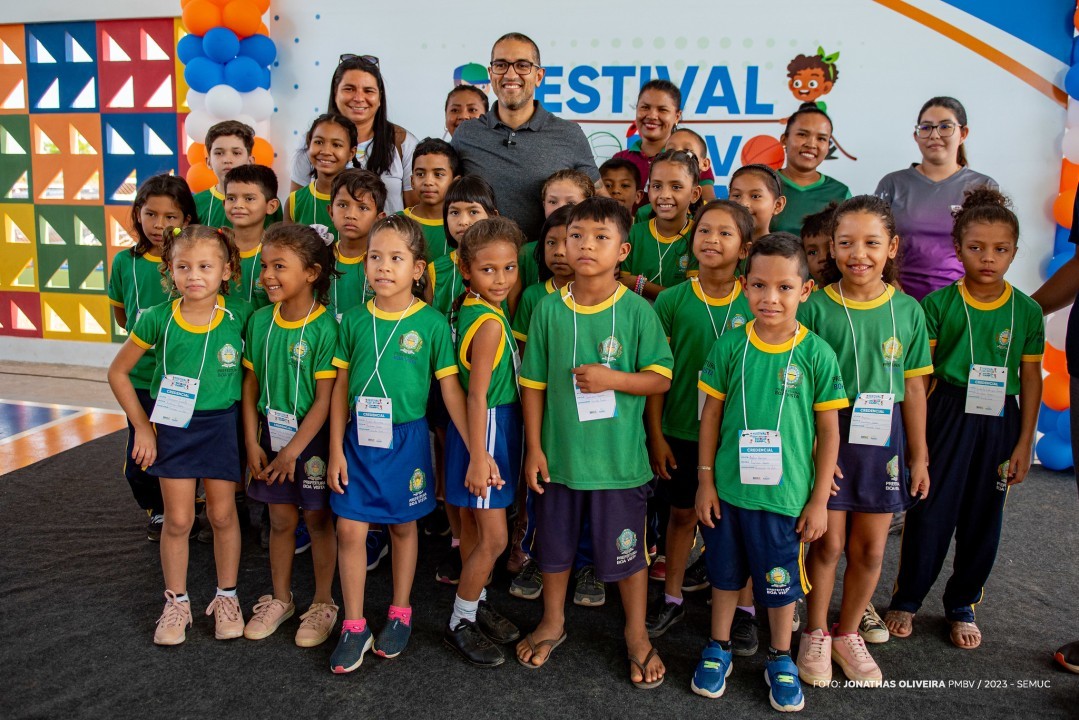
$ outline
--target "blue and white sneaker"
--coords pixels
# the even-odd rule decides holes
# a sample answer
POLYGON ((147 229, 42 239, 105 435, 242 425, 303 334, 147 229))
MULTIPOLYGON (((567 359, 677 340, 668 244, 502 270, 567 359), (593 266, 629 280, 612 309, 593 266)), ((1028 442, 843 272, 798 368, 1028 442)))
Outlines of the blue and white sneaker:
POLYGON ((802 710, 804 706, 804 700, 797 666, 788 653, 767 661, 765 672, 765 680, 770 689, 769 698, 772 707, 781 712, 793 712, 802 710))
POLYGON ((295 533, 295 555, 299 555, 308 550, 311 546, 311 537, 305 522, 301 514, 295 533))
POLYGON ((330 668, 333 673, 340 674, 352 672, 361 666, 364 654, 372 648, 373 642, 373 636, 368 626, 361 634, 343 630, 337 645, 330 658, 330 668))
POLYGON ((691 681, 691 688, 694 693, 709 698, 720 698, 726 690, 726 678, 731 674, 733 667, 731 650, 723 650, 718 642, 711 639, 702 652, 701 658, 691 681))
POLYGON ((379 634, 374 651, 379 656, 389 659, 399 656, 406 649, 411 633, 411 627, 397 619, 388 620, 387 624, 379 634))

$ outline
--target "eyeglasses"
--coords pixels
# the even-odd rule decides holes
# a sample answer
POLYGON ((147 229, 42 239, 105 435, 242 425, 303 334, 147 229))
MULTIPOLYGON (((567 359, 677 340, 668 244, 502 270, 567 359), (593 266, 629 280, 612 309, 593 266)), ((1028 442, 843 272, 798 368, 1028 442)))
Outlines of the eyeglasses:
POLYGON ((344 53, 339 56, 339 64, 349 60, 356 59, 369 64, 377 66, 379 65, 379 59, 377 56, 369 55, 360 55, 348 53, 344 53))
POLYGON ((943 122, 939 124, 922 123, 916 126, 915 131, 918 137, 923 139, 927 139, 931 137, 935 129, 941 138, 948 138, 955 134, 956 130, 963 126, 950 122, 943 122))
POLYGON ((519 76, 526 76, 532 73, 532 69, 541 66, 526 60, 519 60, 511 62, 500 60, 492 60, 490 64, 490 70, 493 75, 505 75, 511 65, 519 76))

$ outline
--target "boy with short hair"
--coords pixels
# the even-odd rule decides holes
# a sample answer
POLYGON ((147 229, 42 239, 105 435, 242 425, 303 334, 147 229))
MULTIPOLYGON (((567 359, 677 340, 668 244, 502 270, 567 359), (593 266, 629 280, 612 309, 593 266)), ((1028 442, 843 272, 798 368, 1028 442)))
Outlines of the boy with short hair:
POLYGON ((420 203, 397 213, 415 219, 421 227, 426 241, 428 264, 447 254, 452 250, 447 240, 443 216, 443 206, 446 193, 452 181, 461 175, 461 164, 458 154, 449 143, 443 140, 429 137, 420 142, 413 153, 411 182, 413 190, 419 194, 420 203))
POLYGON ((773 233, 753 243, 742 283, 755 320, 722 335, 710 352, 697 387, 706 394, 699 436, 697 513, 708 550, 705 554, 712 591, 711 639, 704 650, 690 686, 696 694, 717 699, 724 693, 732 665, 731 629, 740 591, 751 577, 756 602, 767 608, 772 638, 765 672, 771 706, 780 711, 799 711, 804 705, 797 667, 789 654, 795 602, 809 590, 803 567, 803 546, 822 537, 827 526, 829 498, 839 450, 838 409, 848 405, 838 361, 829 345, 796 321, 797 309, 811 291, 807 261, 799 239, 787 233, 773 233))
POLYGON ((336 268, 340 275, 334 278, 331 285, 328 309, 333 312, 339 323, 344 312, 365 302, 374 296, 366 281, 364 265, 370 231, 376 220, 385 216, 384 210, 387 194, 387 190, 381 178, 370 171, 358 169, 346 169, 336 176, 332 184, 330 212, 336 231, 336 242, 335 246, 336 268))
POLYGON ((231 292, 251 303, 254 311, 269 304, 267 294, 260 281, 262 237, 267 219, 280 210, 277 176, 271 168, 254 164, 241 164, 229 170, 223 179, 224 195, 224 208, 228 223, 233 229, 233 238, 240 252, 241 277, 239 282, 233 281, 231 292))
POLYGON ((801 231, 802 243, 807 256, 810 274, 815 284, 815 291, 839 279, 838 269, 830 255, 830 248, 832 236, 834 214, 838 203, 831 202, 822 211, 805 216, 801 231))
POLYGON ((646 396, 667 392, 674 362, 657 316, 646 301, 625 289, 616 278, 617 268, 629 253, 630 214, 612 198, 594 197, 575 205, 568 222, 567 259, 575 274, 573 283, 539 301, 532 317, 520 378, 526 440, 525 476, 536 497, 538 564, 544 575, 544 615, 538 627, 517 645, 518 662, 530 668, 540 668, 564 639, 564 605, 582 524, 589 520, 598 580, 618 583, 626 618, 625 635, 632 683, 642 689, 657 687, 663 680, 665 669, 645 629, 647 594, 645 519, 648 489, 652 474, 644 442, 643 412, 646 396))
MULTIPOLYGON (((255 133, 251 127, 239 121, 227 120, 211 126, 206 135, 204 143, 207 164, 213 171, 218 181, 215 186, 194 195, 198 216, 202 224, 214 227, 232 227, 224 206, 226 188, 225 177, 230 170, 236 167, 253 163, 252 151, 254 147, 255 133)), ((283 214, 280 205, 265 218, 264 225, 268 226, 283 219, 283 214)))
POLYGON ((622 204, 632 214, 643 196, 639 167, 631 161, 625 158, 613 157, 604 162, 599 169, 600 177, 609 196, 622 204))

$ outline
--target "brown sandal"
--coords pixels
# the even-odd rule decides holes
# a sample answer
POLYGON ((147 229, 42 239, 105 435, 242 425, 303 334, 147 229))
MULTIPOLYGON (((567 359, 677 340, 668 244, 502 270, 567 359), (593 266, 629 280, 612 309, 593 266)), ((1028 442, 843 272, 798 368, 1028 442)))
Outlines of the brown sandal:
POLYGON ((661 685, 665 679, 665 675, 661 676, 655 681, 648 682, 644 681, 647 676, 646 672, 646 668, 653 658, 658 658, 658 650, 653 646, 644 659, 643 663, 633 656, 627 653, 627 658, 631 665, 636 667, 640 672, 641 676, 641 681, 633 681, 631 672, 631 681, 636 688, 644 690, 653 689, 661 685))
POLYGON ((956 647, 966 650, 973 650, 980 646, 982 638, 980 630, 975 623, 971 622, 957 621, 952 621, 950 637, 951 641, 956 647), (960 638, 964 635, 970 635, 974 637, 974 644, 963 644, 960 638))
POLYGON ((916 615, 907 611, 889 610, 884 617, 884 623, 893 637, 900 638, 906 638, 911 636, 913 632, 913 621, 916 615), (893 629, 895 627, 900 629, 893 629))
POLYGON ((526 634, 524 641, 528 646, 531 654, 527 661, 522 659, 520 655, 516 655, 519 664, 529 669, 534 670, 542 668, 550 658, 556 648, 567 639, 567 635, 564 631, 558 639, 549 639, 536 642, 533 637, 532 633, 526 634), (536 657, 536 652, 545 647, 549 648, 541 663, 537 665, 532 662, 536 657))

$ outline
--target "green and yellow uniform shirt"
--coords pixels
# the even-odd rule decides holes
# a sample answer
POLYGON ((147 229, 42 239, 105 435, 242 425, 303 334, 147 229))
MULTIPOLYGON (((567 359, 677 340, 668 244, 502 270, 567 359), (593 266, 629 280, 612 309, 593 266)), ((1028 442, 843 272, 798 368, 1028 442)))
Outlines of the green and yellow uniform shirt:
POLYGON ((427 251, 427 260, 429 264, 439 257, 447 255, 452 249, 448 243, 444 223, 442 219, 433 220, 420 217, 413 212, 415 208, 407 208, 396 213, 414 219, 420 226, 425 239, 427 251))
POLYGON ((428 281, 432 289, 432 307, 445 316, 449 316, 453 304, 456 299, 465 289, 463 278, 457 265, 457 250, 451 250, 449 254, 442 256, 427 265, 428 281))
POLYGON ((513 336, 522 343, 527 342, 528 330, 532 315, 537 304, 547 295, 556 291, 553 278, 541 284, 539 283, 526 287, 520 298, 512 324, 513 336))
MULTIPOLYGON (((228 219, 224 206, 225 196, 215 186, 195 194, 194 197, 199 223, 207 226, 219 228, 233 228, 232 222, 228 219)), ((267 227, 283 220, 283 209, 279 206, 275 212, 265 217, 263 226, 267 227)))
POLYGON ((806 186, 800 186, 792 182, 782 173, 778 173, 781 181, 782 192, 786 199, 786 204, 782 212, 771 220, 770 227, 771 232, 788 232, 800 237, 804 218, 808 215, 820 212, 832 201, 841 202, 851 197, 851 193, 846 185, 822 173, 817 181, 806 186))
POLYGON ((239 253, 240 257, 241 277, 238 282, 232 280, 230 288, 230 295, 248 301, 252 306, 252 310, 257 310, 270 304, 267 294, 261 282, 260 276, 261 270, 261 252, 262 246, 260 242, 256 247, 239 253))
POLYGON ((538 267, 535 256, 536 241, 526 242, 520 249, 518 260, 519 272, 519 276, 522 287, 526 289, 539 283, 539 276, 538 267))
POLYGON ((502 336, 495 358, 491 380, 487 395, 487 408, 518 402, 518 392, 513 358, 516 348, 512 338, 510 326, 501 309, 493 307, 483 300, 472 295, 464 301, 457 317, 457 334, 458 340, 457 363, 461 385, 467 394, 472 366, 468 354, 474 337, 484 323, 493 321, 499 325, 502 336))
POLYGON ((656 227, 656 220, 652 219, 646 223, 637 223, 632 226, 629 237, 631 251, 622 265, 622 274, 627 275, 644 275, 648 282, 655 283, 667 288, 676 285, 697 274, 697 262, 691 251, 692 234, 693 230, 692 222, 688 220, 680 234, 670 237, 661 236, 656 227))
POLYGON ((314 402, 317 381, 336 378, 337 370, 332 363, 337 344, 338 326, 333 316, 322 305, 318 305, 305 320, 286 321, 279 314, 279 303, 254 312, 247 327, 243 366, 252 371, 258 381, 259 393, 257 406, 260 414, 266 414, 268 404, 272 400, 272 409, 294 414, 300 422, 306 415, 314 402))
POLYGON ((715 467, 717 493, 722 500, 738 507, 796 517, 800 515, 813 490, 815 470, 813 448, 816 437, 816 412, 848 407, 848 402, 841 372, 834 352, 823 340, 800 324, 794 338, 778 345, 766 343, 752 331, 755 320, 745 326, 728 332, 715 343, 707 358, 698 387, 724 403, 715 467), (780 484, 771 486, 742 484, 740 479, 739 442, 742 430, 774 430, 778 427, 781 435, 783 475, 780 484))
POLYGON ((339 247, 335 245, 336 270, 342 274, 331 281, 328 309, 333 316, 339 320, 344 313, 353 308, 359 306, 373 298, 374 294, 366 279, 364 262, 366 253, 356 257, 347 257, 341 254, 339 247))
MULTIPOLYGON (((124 250, 114 257, 111 269, 107 294, 110 304, 124 309, 126 314, 125 332, 130 334, 140 314, 169 299, 162 282, 163 278, 160 272, 162 258, 146 253, 141 256, 133 255, 130 250, 124 250)), ((152 384, 155 364, 155 351, 150 347, 128 375, 134 387, 141 390, 149 390, 152 384)))
POLYGON ((331 363, 336 367, 347 370, 350 407, 358 396, 389 397, 392 401, 392 423, 402 424, 424 417, 432 379, 440 379, 458 373, 450 331, 445 318, 424 302, 417 300, 406 310, 394 313, 380 311, 371 300, 343 314, 340 325, 337 348, 331 363), (376 368, 376 349, 382 353, 377 376, 373 376, 376 368))
POLYGON ((578 419, 572 370, 576 366, 609 361, 611 369, 631 373, 650 371, 670 379, 674 360, 656 315, 647 301, 619 285, 612 297, 592 307, 575 304, 568 287, 541 299, 534 310, 520 376, 521 387, 546 391, 541 440, 553 481, 578 490, 621 489, 639 487, 652 479, 645 443, 643 414, 646 397, 615 392, 616 417, 581 423, 578 419))
POLYGON ((318 224, 326 226, 331 232, 335 231, 329 208, 332 198, 327 194, 320 193, 316 190, 314 180, 309 185, 294 191, 289 195, 289 210, 290 220, 309 226, 318 224))

